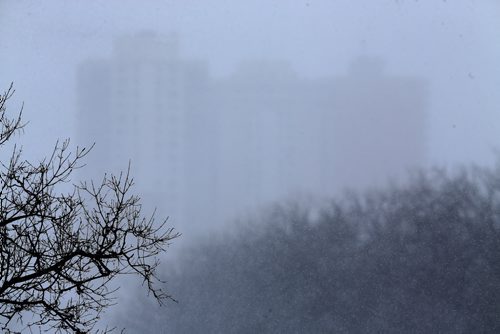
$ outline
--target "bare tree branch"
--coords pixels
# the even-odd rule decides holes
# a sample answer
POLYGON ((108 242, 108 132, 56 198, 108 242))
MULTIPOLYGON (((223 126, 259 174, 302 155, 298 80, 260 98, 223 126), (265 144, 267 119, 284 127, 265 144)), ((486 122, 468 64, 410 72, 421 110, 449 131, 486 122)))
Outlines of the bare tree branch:
MULTIPOLYGON (((0 327, 10 334, 12 321, 21 321, 29 330, 53 328, 58 333, 88 333, 93 330, 103 310, 114 303, 113 291, 108 285, 117 275, 136 274, 144 281, 147 288, 160 303, 171 297, 156 285, 160 282, 155 273, 159 263, 158 257, 178 234, 166 226, 166 220, 157 223, 153 214, 147 218, 141 215, 140 198, 129 194, 134 183, 128 171, 117 176, 106 174, 100 183, 86 182, 73 186, 70 193, 61 193, 57 187, 71 181, 72 172, 83 166, 82 161, 90 150, 77 148, 75 152, 69 151, 69 140, 56 144, 50 156, 36 164, 22 159, 22 151, 15 146, 9 161, 0 163, 0 327), (26 320, 22 317, 29 313, 35 315, 26 320)), ((14 133, 22 129, 21 114, 12 119, 6 116, 6 103, 14 91, 12 85, 0 97, 0 148, 11 138, 14 133)))

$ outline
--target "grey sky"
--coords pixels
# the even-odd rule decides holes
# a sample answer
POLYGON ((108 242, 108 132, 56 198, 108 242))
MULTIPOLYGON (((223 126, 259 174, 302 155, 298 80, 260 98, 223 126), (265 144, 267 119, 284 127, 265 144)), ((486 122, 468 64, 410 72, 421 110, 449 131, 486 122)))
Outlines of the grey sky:
POLYGON ((472 161, 488 162, 492 159, 491 148, 500 144, 500 99, 498 92, 500 85, 500 3, 495 1, 312 1, 110 1, 74 2, 52 1, 0 1, 0 78, 2 87, 15 80, 17 90, 16 101, 25 101, 25 118, 31 122, 27 135, 49 146, 56 138, 73 136, 75 101, 75 66, 87 57, 100 57, 109 55, 113 36, 140 30, 175 31, 180 35, 182 53, 192 58, 207 60, 213 75, 223 75, 231 72, 241 60, 255 58, 286 59, 300 74, 314 77, 345 72, 352 58, 361 54, 381 56, 386 60, 388 71, 396 74, 424 76, 430 80, 431 101, 430 114, 430 157, 436 162, 472 161))

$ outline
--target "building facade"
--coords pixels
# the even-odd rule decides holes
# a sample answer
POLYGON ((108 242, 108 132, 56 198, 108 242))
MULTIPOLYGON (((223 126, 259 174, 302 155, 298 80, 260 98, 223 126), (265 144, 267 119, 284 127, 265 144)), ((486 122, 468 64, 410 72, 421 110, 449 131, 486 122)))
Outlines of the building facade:
POLYGON ((126 169, 129 161, 139 192, 163 214, 171 216, 173 225, 184 231, 204 230, 205 225, 216 225, 245 211, 301 193, 307 193, 329 197, 348 187, 357 189, 381 185, 391 178, 399 178, 407 169, 423 164, 426 153, 426 83, 418 78, 389 75, 378 59, 359 58, 344 75, 314 79, 301 77, 288 63, 280 61, 250 61, 243 63, 230 76, 216 78, 210 76, 206 63, 184 59, 180 54, 178 38, 174 35, 139 34, 117 38, 111 59, 92 60, 82 64, 79 73, 79 106, 78 123, 80 143, 96 142, 96 147, 88 159, 91 173, 85 176, 95 178, 106 172, 126 169))

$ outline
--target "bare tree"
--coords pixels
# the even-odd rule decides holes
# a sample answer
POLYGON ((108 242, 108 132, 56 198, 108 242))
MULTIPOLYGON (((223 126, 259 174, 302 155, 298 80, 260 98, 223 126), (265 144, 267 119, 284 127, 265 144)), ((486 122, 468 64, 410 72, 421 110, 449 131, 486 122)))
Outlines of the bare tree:
MULTIPOLYGON (((105 176, 100 183, 91 182, 72 185, 70 178, 75 170, 83 166, 82 160, 89 151, 82 148, 72 152, 68 149, 69 141, 56 144, 52 154, 40 162, 32 163, 22 159, 21 150, 15 146, 8 160, 0 164, 0 328, 8 333, 20 322, 25 329, 54 330, 58 333, 79 333, 98 332, 96 324, 102 311, 114 303, 114 292, 109 283, 118 275, 135 274, 142 278, 149 292, 161 303, 170 297, 154 284, 159 281, 156 275, 158 256, 178 234, 166 227, 166 220, 156 223, 153 214, 148 217, 141 216, 140 198, 129 194, 133 181, 128 172, 115 176, 105 176), (65 184, 72 188, 69 192, 61 190, 65 184)), ((14 134, 23 128, 21 117, 22 110, 16 118, 10 118, 6 113, 6 102, 14 92, 12 85, 0 97, 0 148, 4 148, 14 134)))

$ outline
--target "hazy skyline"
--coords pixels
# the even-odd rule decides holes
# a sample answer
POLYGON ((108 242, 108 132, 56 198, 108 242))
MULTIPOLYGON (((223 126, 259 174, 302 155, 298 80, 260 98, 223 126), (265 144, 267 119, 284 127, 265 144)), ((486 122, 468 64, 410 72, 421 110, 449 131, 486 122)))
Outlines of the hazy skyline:
POLYGON ((172 225, 186 232, 206 233, 207 228, 225 226, 241 214, 296 196, 311 196, 320 201, 340 194, 345 188, 360 189, 383 185, 402 178, 409 170, 426 165, 428 158, 428 83, 418 77, 386 73, 384 60, 374 57, 361 57, 354 60, 345 75, 314 79, 305 77, 296 72, 288 62, 256 60, 243 62, 235 72, 220 78, 213 77, 208 64, 179 56, 181 42, 177 35, 142 32, 137 34, 119 36, 114 42, 113 55, 108 58, 87 60, 79 66, 78 79, 77 142, 95 142, 94 150, 88 159, 89 168, 83 171, 83 177, 94 179, 109 171, 117 173, 131 160, 131 172, 137 182, 137 190, 145 199, 147 205, 155 205, 160 212, 170 216, 172 225))

